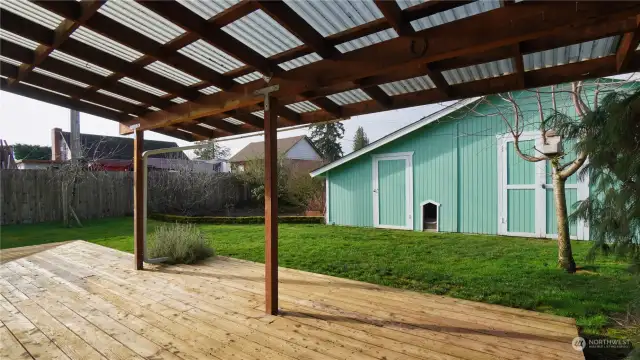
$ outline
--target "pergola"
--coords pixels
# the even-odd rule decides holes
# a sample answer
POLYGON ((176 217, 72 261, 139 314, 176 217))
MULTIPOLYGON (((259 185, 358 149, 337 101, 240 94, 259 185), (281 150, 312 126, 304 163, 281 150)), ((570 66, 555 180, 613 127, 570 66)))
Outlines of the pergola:
POLYGON ((263 1, 232 0, 188 1, 2 1, 0 16, 1 89, 6 91, 120 122, 121 134, 135 133, 135 269, 143 269, 141 157, 143 134, 147 129, 192 142, 238 134, 265 131, 266 312, 277 314, 277 262, 276 128, 331 121, 364 114, 635 71, 640 67, 639 40, 640 3, 627 1, 528 1, 371 0, 326 2, 309 0, 263 1))

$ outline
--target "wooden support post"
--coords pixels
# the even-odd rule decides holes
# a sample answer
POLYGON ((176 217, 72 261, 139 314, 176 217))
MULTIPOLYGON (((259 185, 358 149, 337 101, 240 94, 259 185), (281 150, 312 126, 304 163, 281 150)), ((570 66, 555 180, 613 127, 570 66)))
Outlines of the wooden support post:
POLYGON ((142 159, 144 135, 142 130, 134 130, 134 156, 133 160, 134 174, 134 266, 135 270, 143 270, 144 252, 144 232, 143 191, 143 163, 142 159))
POLYGON ((265 280, 266 312, 275 316, 278 312, 278 212, 277 189, 277 109, 278 107, 277 100, 267 94, 265 98, 264 120, 265 168, 265 261, 265 280))

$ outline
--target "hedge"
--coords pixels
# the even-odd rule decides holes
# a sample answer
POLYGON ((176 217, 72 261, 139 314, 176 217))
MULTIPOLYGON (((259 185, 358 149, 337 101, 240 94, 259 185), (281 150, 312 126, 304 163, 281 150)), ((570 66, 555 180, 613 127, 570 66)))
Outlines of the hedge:
MULTIPOLYGON (((193 216, 195 217, 154 213, 149 215, 149 218, 155 220, 168 222, 191 223, 225 224, 264 224, 264 216, 227 217, 207 216, 193 216)), ((324 224, 326 219, 322 216, 279 216, 278 219, 279 223, 317 224, 324 224)))

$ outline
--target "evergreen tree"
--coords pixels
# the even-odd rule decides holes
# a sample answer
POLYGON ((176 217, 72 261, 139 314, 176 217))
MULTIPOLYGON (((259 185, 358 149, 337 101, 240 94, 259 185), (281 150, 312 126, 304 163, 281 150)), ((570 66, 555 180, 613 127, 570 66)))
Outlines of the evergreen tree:
POLYGON ((24 144, 19 143, 12 145, 12 147, 14 154, 14 158, 17 160, 51 160, 52 154, 51 147, 47 146, 24 144))
POLYGON ((600 105, 577 122, 565 117, 557 117, 554 126, 563 136, 580 139, 576 145, 578 150, 587 154, 589 161, 585 168, 581 171, 580 175, 589 174, 592 190, 588 199, 580 203, 577 209, 571 216, 571 220, 584 219, 590 224, 590 236, 594 241, 594 245, 589 254, 589 259, 593 259, 599 252, 610 253, 632 260, 636 271, 640 270, 640 89, 625 86, 619 91, 612 92, 603 97, 600 105))
POLYGON ((320 151, 324 160, 332 162, 343 156, 343 151, 339 141, 343 138, 345 130, 343 124, 338 122, 315 125, 311 128, 311 139, 316 148, 320 151))
POLYGON ((356 151, 363 148, 369 144, 369 140, 364 130, 361 126, 359 126, 355 133, 353 147, 353 151, 356 151))

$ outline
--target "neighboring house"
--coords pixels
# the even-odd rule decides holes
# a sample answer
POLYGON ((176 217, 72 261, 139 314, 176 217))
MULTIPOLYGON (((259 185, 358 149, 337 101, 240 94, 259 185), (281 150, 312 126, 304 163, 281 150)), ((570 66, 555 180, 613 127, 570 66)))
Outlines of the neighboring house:
MULTIPOLYGON (((129 138, 86 134, 80 134, 80 144, 83 158, 89 162, 89 166, 95 170, 118 171, 130 171, 133 167, 133 154, 134 150, 133 139, 129 138)), ((190 160, 183 151, 153 155, 149 156, 147 163, 149 169, 170 170, 187 169, 200 172, 229 172, 229 167, 224 160, 190 160)), ((52 162, 62 162, 71 160, 70 141, 71 134, 56 128, 52 130, 52 162)), ((171 142, 151 140, 144 140, 144 151, 159 149, 178 147, 175 142, 171 142)))
MULTIPOLYGON (((322 157, 309 138, 305 136, 298 136, 294 137, 284 138, 277 140, 277 152, 287 163, 292 165, 298 171, 310 171, 323 165, 322 157)), ((239 171, 243 171, 246 163, 253 160, 264 159, 264 142, 254 142, 249 144, 229 159, 231 166, 239 171)))
POLYGON ((17 169, 23 170, 36 169, 42 169, 57 168, 60 164, 60 162, 49 160, 22 159, 15 161, 17 169))
MULTIPOLYGON (((554 237, 557 232, 549 161, 534 163, 524 161, 515 154, 513 141, 503 120, 492 106, 475 98, 461 101, 399 130, 311 173, 311 175, 326 177, 327 189, 327 224, 414 230, 492 234, 539 237, 554 237), (468 110, 474 104, 473 111, 468 110)), ((533 152, 539 137, 538 125, 533 124, 533 119, 539 119, 533 93, 521 92, 515 94, 526 118, 532 120, 520 139, 520 148, 533 152)), ((588 177, 579 181, 576 174, 568 179, 566 188, 568 208, 589 195, 588 177)), ((589 239, 588 225, 579 221, 570 225, 570 235, 577 239, 589 239)), ((548 95, 543 97, 543 104, 548 110, 551 101, 548 95)))

